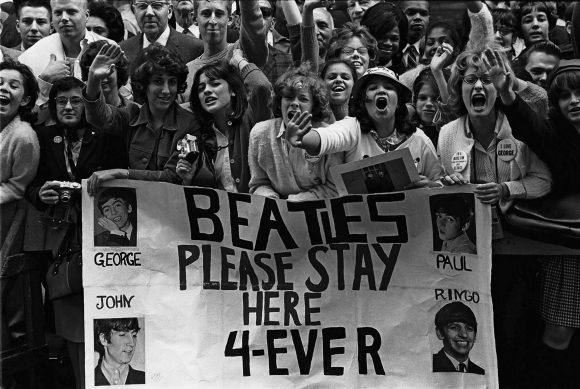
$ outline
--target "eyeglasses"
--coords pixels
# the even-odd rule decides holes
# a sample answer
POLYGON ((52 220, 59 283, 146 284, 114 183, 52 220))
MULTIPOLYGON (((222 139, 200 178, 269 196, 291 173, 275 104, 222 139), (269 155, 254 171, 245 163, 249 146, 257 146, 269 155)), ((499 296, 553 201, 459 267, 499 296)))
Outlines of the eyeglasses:
POLYGON ((146 11, 150 5, 152 9, 156 11, 160 11, 166 6, 170 4, 167 4, 169 3, 156 1, 149 3, 145 1, 135 1, 133 4, 135 8, 136 9, 140 11, 146 11))
POLYGON ((342 54, 348 55, 352 55, 355 51, 360 55, 367 55, 369 52, 368 48, 364 47, 352 48, 354 47, 344 46, 346 47, 342 47, 341 50, 342 54))
POLYGON ((495 30, 497 32, 499 32, 500 36, 505 37, 505 36, 510 34, 514 32, 514 29, 507 27, 500 27, 495 30))
POLYGON ((483 74, 482 76, 478 77, 474 74, 470 74, 463 77, 463 81, 468 84, 475 84, 479 79, 484 84, 491 84, 492 82, 491 76, 488 74, 483 74))
POLYGON ((73 106, 79 106, 83 104, 83 100, 82 98, 77 96, 73 96, 69 98, 62 96, 55 98, 56 105, 61 106, 66 106, 69 101, 72 107, 73 106))
POLYGON ((272 8, 264 7, 260 7, 260 10, 262 14, 263 18, 268 18, 272 16, 273 12, 272 8))

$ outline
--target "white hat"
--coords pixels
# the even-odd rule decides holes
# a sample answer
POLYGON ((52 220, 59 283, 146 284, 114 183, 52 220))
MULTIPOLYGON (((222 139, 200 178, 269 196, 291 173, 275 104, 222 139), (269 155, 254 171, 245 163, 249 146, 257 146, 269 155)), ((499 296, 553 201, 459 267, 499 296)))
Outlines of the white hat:
POLYGON ((400 99, 405 102, 409 102, 411 100, 412 94, 411 90, 406 86, 400 82, 396 73, 386 67, 380 66, 378 67, 369 68, 356 82, 354 86, 352 91, 351 96, 356 96, 361 88, 365 85, 370 77, 374 76, 378 76, 386 78, 393 82, 397 90, 400 99))

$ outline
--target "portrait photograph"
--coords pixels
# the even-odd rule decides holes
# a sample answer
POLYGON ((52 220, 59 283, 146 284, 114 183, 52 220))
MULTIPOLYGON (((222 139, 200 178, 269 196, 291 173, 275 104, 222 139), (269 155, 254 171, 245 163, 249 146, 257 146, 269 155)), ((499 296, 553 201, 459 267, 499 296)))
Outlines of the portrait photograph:
POLYGON ((108 247, 133 247, 137 246, 137 212, 136 191, 134 188, 116 187, 108 187, 101 190, 95 198, 95 212, 94 245, 108 247))
POLYGON ((433 235, 433 250, 437 251, 461 254, 477 254, 476 231, 474 213, 474 206, 475 204, 474 195, 470 193, 454 193, 450 194, 443 194, 431 196, 429 199, 432 221, 433 235))

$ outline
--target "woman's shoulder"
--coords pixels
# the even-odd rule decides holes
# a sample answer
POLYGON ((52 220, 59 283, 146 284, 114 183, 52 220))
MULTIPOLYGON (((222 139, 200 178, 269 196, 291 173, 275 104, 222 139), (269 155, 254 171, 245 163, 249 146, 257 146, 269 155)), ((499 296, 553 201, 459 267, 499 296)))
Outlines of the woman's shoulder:
POLYGON ((270 119, 256 123, 251 130, 250 135, 251 139, 262 138, 268 138, 277 136, 282 122, 281 118, 274 118, 270 119))

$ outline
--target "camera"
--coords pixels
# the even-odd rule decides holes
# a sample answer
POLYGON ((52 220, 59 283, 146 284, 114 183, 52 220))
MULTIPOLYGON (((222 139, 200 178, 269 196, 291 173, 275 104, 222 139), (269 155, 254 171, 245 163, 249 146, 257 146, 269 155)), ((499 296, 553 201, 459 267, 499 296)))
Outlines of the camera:
POLYGON ((81 190, 81 184, 75 182, 59 181, 59 186, 57 190, 59 195, 59 200, 63 203, 68 203, 71 199, 74 193, 81 190))
POLYGON ((188 162, 193 163, 199 154, 199 150, 197 144, 197 137, 190 134, 186 134, 186 136, 177 143, 177 150, 181 152, 181 154, 185 154, 185 158, 188 162))

